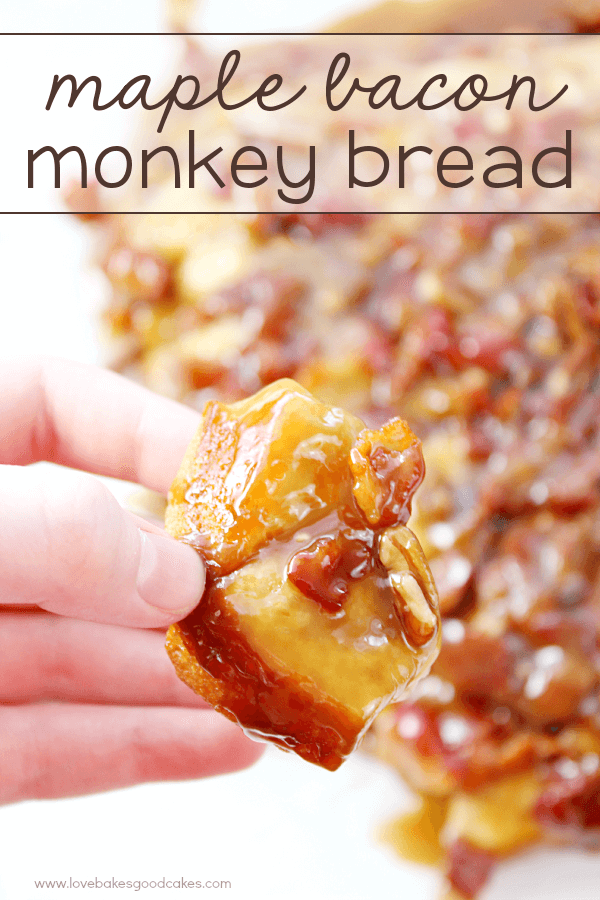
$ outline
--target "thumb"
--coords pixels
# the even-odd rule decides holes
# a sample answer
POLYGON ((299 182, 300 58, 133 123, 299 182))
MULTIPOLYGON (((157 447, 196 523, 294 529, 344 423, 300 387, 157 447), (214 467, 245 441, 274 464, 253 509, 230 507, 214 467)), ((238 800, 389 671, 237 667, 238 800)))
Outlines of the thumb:
POLYGON ((0 493, 4 510, 0 523, 0 604, 38 605, 51 612, 97 622, 144 627, 162 627, 180 619, 197 605, 204 589, 205 573, 203 561, 191 547, 180 543, 123 509, 105 485, 91 476, 65 469, 43 466, 28 467, 0 466, 0 493))

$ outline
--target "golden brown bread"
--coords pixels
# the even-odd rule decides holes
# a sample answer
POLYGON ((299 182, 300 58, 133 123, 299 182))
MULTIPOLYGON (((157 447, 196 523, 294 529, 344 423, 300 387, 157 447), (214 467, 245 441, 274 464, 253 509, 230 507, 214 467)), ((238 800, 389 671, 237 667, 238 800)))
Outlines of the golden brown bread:
POLYGON ((321 404, 296 383, 284 379, 235 404, 209 403, 170 493, 165 525, 172 535, 191 544, 205 556, 210 582, 199 608, 168 632, 167 649, 180 677, 219 710, 248 730, 329 769, 336 769, 358 743, 376 715, 390 702, 401 698, 408 686, 428 671, 439 646, 439 617, 436 591, 424 555, 414 535, 406 528, 412 496, 425 472, 419 442, 401 419, 394 419, 377 432, 365 429, 359 418, 321 404))

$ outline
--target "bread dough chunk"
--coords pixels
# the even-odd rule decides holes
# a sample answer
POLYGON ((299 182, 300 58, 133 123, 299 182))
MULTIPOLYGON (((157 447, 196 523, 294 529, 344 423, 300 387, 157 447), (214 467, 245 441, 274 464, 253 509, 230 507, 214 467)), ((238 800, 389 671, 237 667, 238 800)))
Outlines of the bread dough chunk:
POLYGON ((419 543, 407 526, 413 494, 425 474, 420 442, 401 419, 393 419, 376 431, 366 429, 361 420, 337 408, 325 406, 293 381, 279 380, 248 399, 230 405, 210 401, 170 492, 166 521, 168 533, 201 551, 208 568, 208 587, 198 609, 169 630, 166 647, 180 677, 217 709, 248 731, 333 771, 358 744, 376 715, 428 671, 439 649, 439 616, 436 589, 419 543))

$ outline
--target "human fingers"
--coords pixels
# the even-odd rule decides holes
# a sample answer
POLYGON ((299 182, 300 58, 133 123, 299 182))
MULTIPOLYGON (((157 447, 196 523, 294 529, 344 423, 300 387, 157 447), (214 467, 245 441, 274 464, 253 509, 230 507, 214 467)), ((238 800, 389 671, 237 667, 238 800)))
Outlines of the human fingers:
POLYGON ((206 707, 206 703, 178 678, 164 648, 164 633, 80 621, 47 613, 25 613, 5 612, 0 614, 0 703, 23 703, 48 700, 101 704, 206 707))
POLYGON ((155 781, 188 779, 234 771, 251 765, 261 755, 262 747, 246 738, 240 729, 212 710, 141 707, 119 707, 50 703, 0 707, 0 803, 8 803, 26 799, 68 797, 155 781))
POLYGON ((90 476, 58 468, 1 466, 0 471, 0 492, 3 508, 0 524, 0 603, 39 606, 49 611, 84 620, 139 627, 163 627, 181 618, 198 603, 204 588, 204 565, 198 554, 188 546, 174 540, 152 526, 139 527, 139 520, 121 507, 105 485, 90 476))
POLYGON ((42 460, 139 483, 166 494, 177 471, 186 448, 198 425, 199 415, 185 406, 154 394, 115 373, 65 360, 44 357, 0 361, 0 432, 0 463, 23 465, 42 460))

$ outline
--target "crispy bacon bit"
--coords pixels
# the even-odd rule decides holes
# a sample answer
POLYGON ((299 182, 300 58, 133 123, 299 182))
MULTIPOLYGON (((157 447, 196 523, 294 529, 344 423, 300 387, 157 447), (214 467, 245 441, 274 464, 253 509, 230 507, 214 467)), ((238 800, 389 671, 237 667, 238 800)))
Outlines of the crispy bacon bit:
POLYGON ((535 814, 539 822, 552 834, 566 840, 584 844, 590 849, 600 849, 600 771, 593 774, 580 774, 572 779, 561 779, 550 787, 539 799, 535 808, 535 814))
POLYGON ((466 898, 473 898, 480 891, 487 881, 497 860, 494 855, 473 845, 465 840, 459 839, 451 845, 448 852, 449 862, 449 869, 447 876, 450 884, 466 898))
POLYGON ((423 480, 425 469, 420 444, 403 420, 396 418, 385 424, 379 433, 366 429, 359 434, 357 442, 350 452, 350 468, 354 479, 353 494, 370 527, 382 528, 407 523, 410 514, 412 495, 423 480))
POLYGON ((360 540, 339 532, 335 537, 325 537, 317 539, 306 549, 295 553, 288 566, 288 578, 303 594, 318 603, 328 612, 335 613, 341 609, 348 593, 350 582, 364 578, 373 569, 373 559, 372 548, 360 540))

